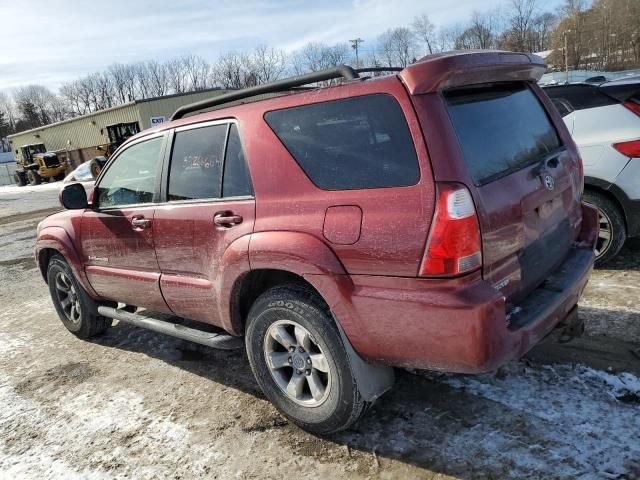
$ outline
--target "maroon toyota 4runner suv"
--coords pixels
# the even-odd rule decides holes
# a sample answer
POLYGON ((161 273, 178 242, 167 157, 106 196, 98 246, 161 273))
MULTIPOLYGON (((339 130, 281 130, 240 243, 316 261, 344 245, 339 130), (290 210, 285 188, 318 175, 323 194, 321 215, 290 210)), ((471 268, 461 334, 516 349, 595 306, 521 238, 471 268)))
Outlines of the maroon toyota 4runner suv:
POLYGON ((471 51, 431 55, 390 75, 374 77, 344 66, 234 92, 178 109, 171 122, 131 137, 109 160, 88 197, 81 184, 66 185, 60 198, 67 211, 47 217, 39 226, 35 255, 63 325, 81 339, 105 332, 114 319, 217 348, 241 348, 244 344, 255 378, 265 394, 286 417, 311 432, 328 433, 350 426, 393 382, 393 366, 471 373, 488 371, 522 355, 557 326, 577 329, 576 305, 592 268, 597 228, 596 211, 582 203, 583 170, 576 148, 552 103, 536 84, 546 65, 536 56, 516 53, 471 51), (301 89, 296 87, 322 82, 331 86, 301 89))

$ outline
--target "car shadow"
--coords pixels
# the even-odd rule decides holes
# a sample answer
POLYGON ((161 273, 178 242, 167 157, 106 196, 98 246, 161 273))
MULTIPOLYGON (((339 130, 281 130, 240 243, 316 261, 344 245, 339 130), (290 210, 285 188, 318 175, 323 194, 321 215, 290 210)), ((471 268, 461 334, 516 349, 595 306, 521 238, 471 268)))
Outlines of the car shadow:
MULTIPOLYGON (((326 437, 319 437, 300 430, 279 417, 255 429, 284 429, 294 454, 321 457, 328 447, 344 451, 353 460, 358 458, 373 466, 374 473, 384 467, 386 461, 393 461, 428 470, 431 479, 434 472, 465 478, 529 478, 541 475, 552 478, 547 470, 531 470, 531 466, 514 466, 513 461, 500 450, 494 452, 490 444, 485 447, 484 440, 478 438, 478 430, 471 434, 479 424, 489 424, 491 429, 508 442, 513 440, 515 449, 523 447, 516 442, 524 443, 521 439, 538 429, 539 425, 527 425, 531 421, 519 408, 468 393, 432 377, 398 370, 395 387, 375 403, 360 422, 348 430, 326 437), (480 458, 488 454, 491 458, 480 458)), ((262 399, 264 395, 255 381, 243 349, 231 351, 216 350, 134 327, 128 324, 120 323, 92 341, 101 346, 145 354, 202 377, 262 399)), ((561 430, 562 426, 546 425, 561 430)))

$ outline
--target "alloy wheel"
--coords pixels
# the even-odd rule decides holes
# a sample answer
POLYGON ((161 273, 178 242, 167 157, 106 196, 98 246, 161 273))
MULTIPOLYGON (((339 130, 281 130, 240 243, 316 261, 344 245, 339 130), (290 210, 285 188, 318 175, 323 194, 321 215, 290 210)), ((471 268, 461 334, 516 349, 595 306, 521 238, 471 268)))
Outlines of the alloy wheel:
POLYGON ((612 229, 612 225, 611 221, 604 211, 598 208, 599 226, 598 234, 598 238, 596 244, 595 253, 597 258, 605 254, 609 248, 611 244, 611 240, 613 235, 612 229))
POLYGON ((59 272, 55 278, 55 285, 58 301, 66 317, 72 324, 76 325, 80 323, 81 317, 81 311, 80 300, 76 290, 69 276, 64 272, 59 272))
POLYGON ((264 355, 267 366, 275 382, 288 398, 298 404, 309 407, 316 407, 325 402, 329 394, 331 382, 331 375, 329 363, 325 354, 308 330, 296 323, 288 320, 278 320, 269 327, 265 335, 264 344, 264 355))

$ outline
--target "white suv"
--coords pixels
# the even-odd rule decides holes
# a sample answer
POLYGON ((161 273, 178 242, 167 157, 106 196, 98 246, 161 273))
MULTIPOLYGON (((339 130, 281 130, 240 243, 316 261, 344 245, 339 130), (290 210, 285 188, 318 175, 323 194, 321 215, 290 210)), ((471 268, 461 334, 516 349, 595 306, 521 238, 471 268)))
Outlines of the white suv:
POLYGON ((545 91, 551 98, 562 116, 578 147, 584 164, 585 174, 585 201, 596 206, 600 213, 600 231, 596 249, 597 258, 596 263, 601 264, 613 258, 619 251, 628 237, 640 236, 640 76, 599 84, 574 84, 546 87, 545 91))

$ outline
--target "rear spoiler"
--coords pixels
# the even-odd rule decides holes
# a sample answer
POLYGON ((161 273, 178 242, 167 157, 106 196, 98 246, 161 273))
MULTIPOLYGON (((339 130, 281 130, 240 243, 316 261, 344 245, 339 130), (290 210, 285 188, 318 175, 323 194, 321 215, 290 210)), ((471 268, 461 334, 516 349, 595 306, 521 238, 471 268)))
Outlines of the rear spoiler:
POLYGON ((605 83, 600 85, 598 88, 607 95, 623 103, 632 98, 640 97, 640 80, 636 83, 615 83, 609 84, 605 83))
POLYGON ((538 81, 547 68, 543 59, 533 54, 496 51, 470 50, 464 51, 447 52, 428 56, 409 66, 400 72, 399 76, 406 86, 410 94, 414 95, 435 92, 462 86, 499 81, 538 81))

